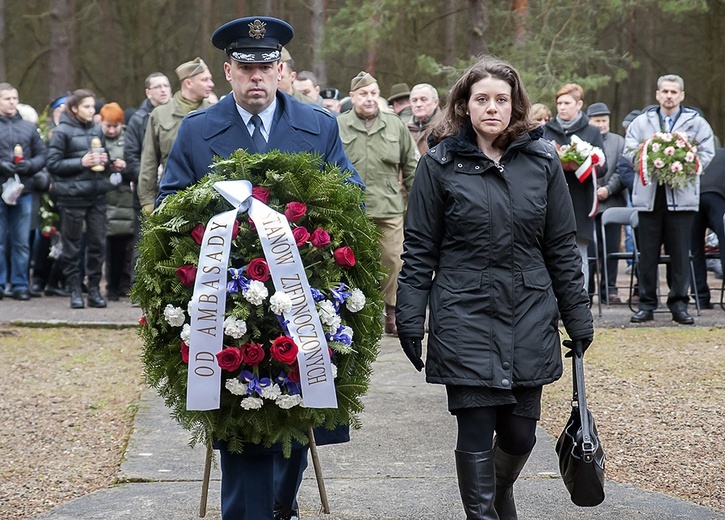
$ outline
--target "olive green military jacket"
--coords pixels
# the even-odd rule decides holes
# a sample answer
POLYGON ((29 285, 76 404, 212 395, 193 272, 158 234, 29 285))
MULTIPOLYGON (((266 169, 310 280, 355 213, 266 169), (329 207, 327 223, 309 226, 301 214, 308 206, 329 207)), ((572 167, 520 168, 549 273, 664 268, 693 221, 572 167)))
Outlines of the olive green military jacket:
MULTIPOLYGON (((153 206, 158 193, 158 188, 169 153, 174 142, 181 122, 188 112, 177 100, 178 91, 167 104, 156 106, 150 114, 142 148, 137 192, 142 207, 153 206)), ((197 110, 208 108, 211 104, 205 98, 197 110)))
POLYGON ((412 185, 419 156, 417 148, 405 123, 395 113, 379 112, 371 128, 367 131, 362 120, 356 116, 354 109, 340 115, 337 119, 340 130, 340 135, 346 153, 366 185, 365 200, 367 213, 374 218, 382 218, 402 216, 405 210, 405 203, 402 186, 408 194, 412 185))

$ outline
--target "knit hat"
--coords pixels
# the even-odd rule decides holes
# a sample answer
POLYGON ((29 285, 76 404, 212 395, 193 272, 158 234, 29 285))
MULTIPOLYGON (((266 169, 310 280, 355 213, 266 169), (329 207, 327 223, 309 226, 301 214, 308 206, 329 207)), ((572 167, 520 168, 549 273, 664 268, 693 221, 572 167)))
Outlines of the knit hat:
POLYGON ((204 72, 208 70, 208 67, 204 61, 204 60, 198 57, 193 60, 186 62, 178 66, 175 71, 180 81, 204 72))
POLYGON ((116 102, 112 102, 106 104, 101 108, 100 113, 102 120, 111 123, 122 123, 124 119, 124 112, 120 105, 116 102))
POLYGON ((353 78, 351 82, 351 86, 350 90, 353 91, 370 85, 378 81, 371 75, 365 71, 361 71, 358 75, 353 78))

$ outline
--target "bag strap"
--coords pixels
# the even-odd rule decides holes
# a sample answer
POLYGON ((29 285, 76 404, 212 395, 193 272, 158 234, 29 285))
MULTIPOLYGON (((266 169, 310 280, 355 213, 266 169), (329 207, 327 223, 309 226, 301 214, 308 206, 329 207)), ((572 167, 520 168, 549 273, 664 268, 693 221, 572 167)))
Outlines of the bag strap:
POLYGON ((586 402, 583 362, 583 355, 579 355, 575 353, 572 357, 573 375, 573 393, 572 404, 575 400, 578 404, 582 433, 582 446, 583 458, 585 462, 592 462, 595 450, 595 446, 592 437, 586 402))

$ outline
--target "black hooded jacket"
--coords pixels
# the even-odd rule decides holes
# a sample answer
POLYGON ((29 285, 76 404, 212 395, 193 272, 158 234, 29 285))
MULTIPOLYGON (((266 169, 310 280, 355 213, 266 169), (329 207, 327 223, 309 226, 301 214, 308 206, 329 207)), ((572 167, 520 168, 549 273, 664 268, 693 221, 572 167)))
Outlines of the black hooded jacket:
POLYGON ((430 312, 426 373, 428 382, 506 389, 537 386, 557 380, 562 374, 561 350, 558 326, 560 315, 570 336, 576 339, 593 338, 592 318, 583 284, 580 256, 575 244, 575 224, 571 201, 558 157, 552 145, 542 139, 539 128, 514 141, 504 153, 498 166, 480 151, 470 125, 430 149, 419 162, 405 220, 405 238, 397 301, 397 326, 400 337, 423 338, 427 306, 430 312))

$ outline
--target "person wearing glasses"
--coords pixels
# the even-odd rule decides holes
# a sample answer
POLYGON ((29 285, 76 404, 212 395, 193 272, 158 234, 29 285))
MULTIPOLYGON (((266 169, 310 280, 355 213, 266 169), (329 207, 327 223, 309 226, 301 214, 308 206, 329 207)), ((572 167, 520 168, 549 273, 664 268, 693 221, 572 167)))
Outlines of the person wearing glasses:
POLYGON ((143 141, 139 171, 137 192, 141 207, 147 213, 153 212, 154 202, 158 193, 159 181, 163 176, 167 158, 177 135, 178 129, 183 118, 192 111, 208 108, 211 104, 208 100, 214 86, 211 73, 203 60, 199 57, 184 63, 176 67, 176 73, 181 84, 180 88, 167 103, 157 107, 150 113, 143 141))

